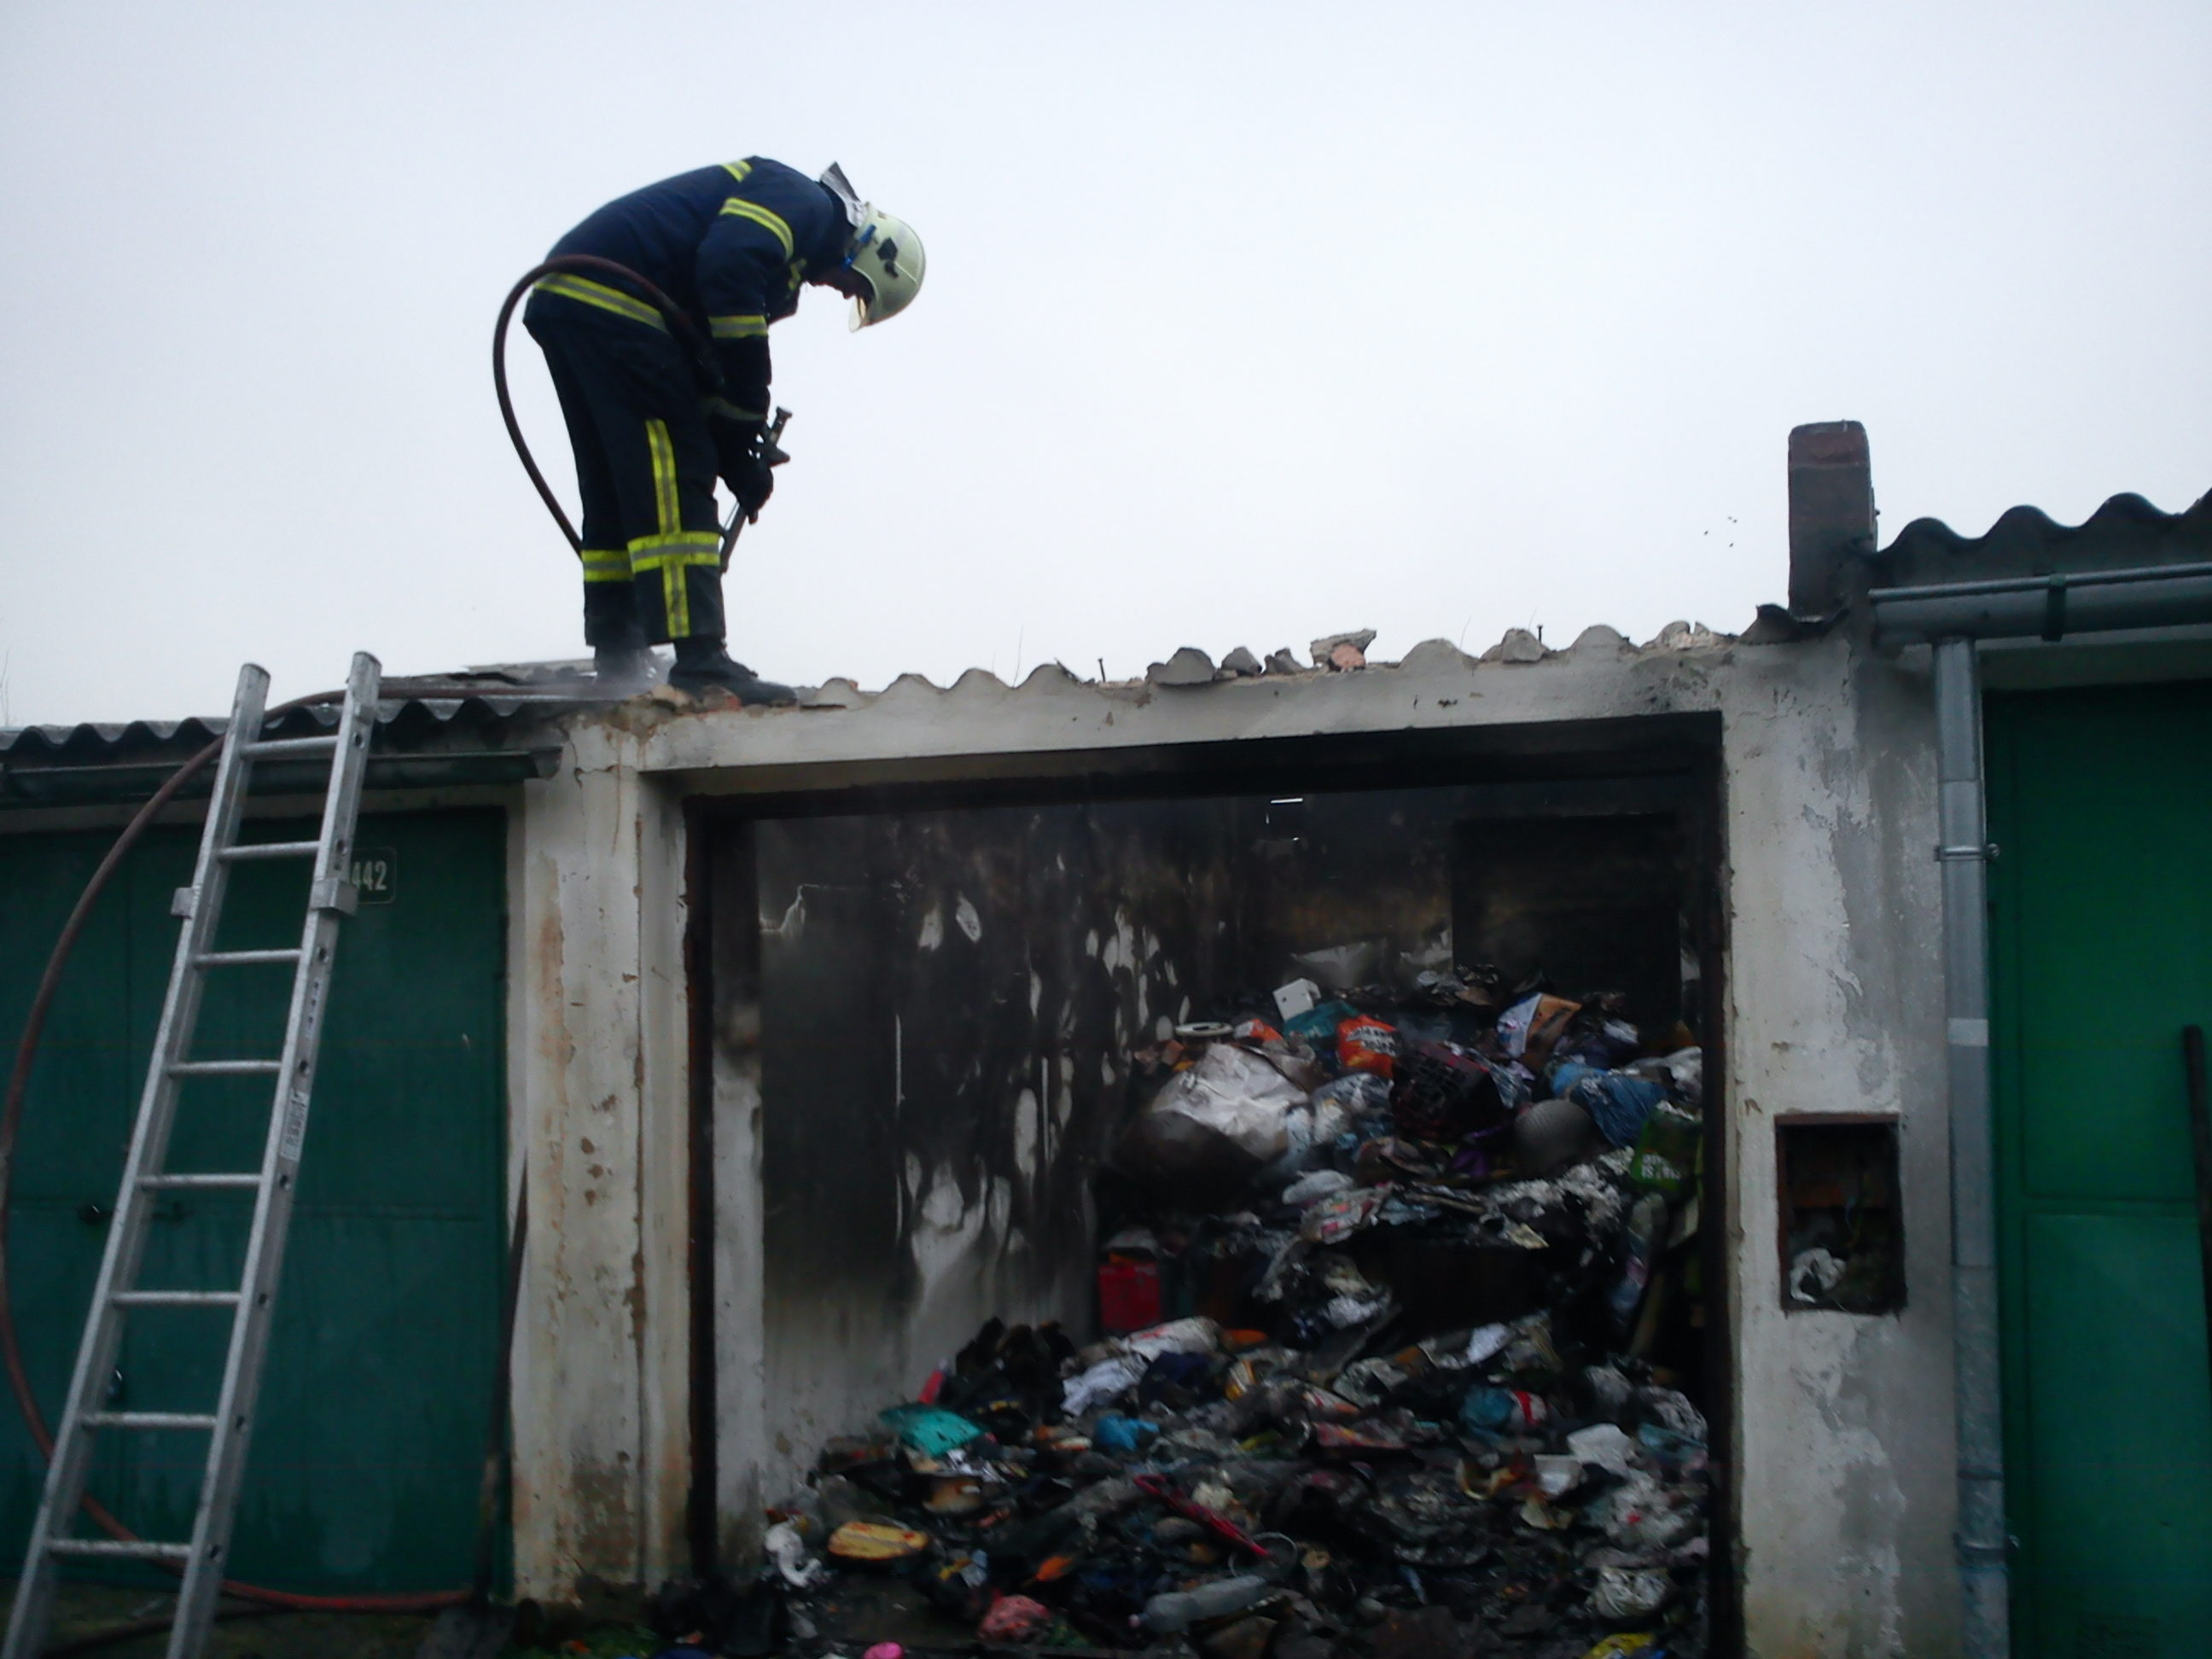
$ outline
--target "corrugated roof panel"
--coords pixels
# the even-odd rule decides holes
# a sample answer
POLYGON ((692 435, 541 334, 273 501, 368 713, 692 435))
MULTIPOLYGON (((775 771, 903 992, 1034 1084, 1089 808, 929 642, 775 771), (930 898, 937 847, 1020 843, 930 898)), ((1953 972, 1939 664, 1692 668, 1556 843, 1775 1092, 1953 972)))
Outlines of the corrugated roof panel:
MULTIPOLYGON (((210 716, 175 720, 0 728, 0 755, 18 763, 105 764, 122 756, 172 751, 189 753, 219 738, 228 726, 228 717, 210 716)), ((522 695, 489 696, 471 695, 446 697, 410 697, 380 702, 378 713, 379 747, 401 750, 434 738, 447 748, 481 728, 490 738, 491 729, 524 713, 540 714, 577 707, 573 699, 522 695)), ((338 718, 336 704, 290 710, 269 724, 266 736, 297 736, 334 726, 338 718)))
POLYGON ((1966 538, 1937 519, 1911 520, 1875 558, 1885 582, 1899 585, 1929 584, 1996 576, 2041 574, 2194 562, 2212 558, 2212 492, 2180 514, 2167 514, 2135 493, 2112 495, 2079 526, 2061 526, 2036 507, 2022 506, 2008 509, 1981 537, 1966 538))

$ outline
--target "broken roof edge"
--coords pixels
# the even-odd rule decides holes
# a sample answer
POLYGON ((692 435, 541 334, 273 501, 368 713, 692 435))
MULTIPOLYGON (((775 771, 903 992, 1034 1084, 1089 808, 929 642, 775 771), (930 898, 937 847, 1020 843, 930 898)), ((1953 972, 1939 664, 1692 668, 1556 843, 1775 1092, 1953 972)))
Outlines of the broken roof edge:
MULTIPOLYGON (((798 710, 738 710, 752 719, 837 708, 859 709, 911 700, 985 702, 1085 690, 1127 702, 1162 693, 1182 698, 1237 680, 1279 689, 1401 672, 1423 674, 1486 665, 1523 666, 1566 658, 1584 660, 1677 655, 1733 643, 1740 637, 1678 620, 1642 646, 1606 624, 1587 627, 1566 647, 1550 646, 1531 631, 1514 628, 1478 656, 1441 637, 1417 642, 1399 661, 1372 660, 1350 670, 1316 665, 1255 676, 1217 673, 1203 684, 1165 689, 1143 677, 1118 680, 1087 679, 1056 660, 1039 663, 1011 685, 986 667, 969 667, 944 687, 919 672, 901 673, 876 691, 865 690, 852 677, 838 676, 802 691, 798 710)), ((612 702, 580 696, 576 664, 498 665, 447 676, 394 677, 386 684, 399 692, 378 704, 379 747, 390 752, 490 747, 511 740, 518 726, 538 721, 604 720, 617 710, 634 709, 643 699, 612 702)), ((0 766, 98 766, 125 760, 181 760, 223 734, 228 716, 198 715, 173 719, 0 727, 0 766)), ((271 736, 300 735, 335 726, 338 714, 334 705, 290 710, 268 728, 271 736)), ((665 692, 649 694, 667 717, 733 712, 665 692)))
POLYGON ((1099 751, 1500 725, 1541 726, 1717 710, 1732 677, 1723 670, 1741 647, 1781 666, 1792 653, 1767 652, 1753 642, 1685 624, 1668 629, 1666 645, 1632 646, 1613 629, 1586 629, 1572 645, 1518 661, 1493 652, 1475 658, 1443 638, 1420 642, 1399 662, 1218 680, 1188 686, 1081 678, 1055 662, 1039 665, 1013 686, 986 670, 969 670, 946 688, 911 672, 871 693, 848 678, 832 678, 790 710, 695 703, 663 692, 570 718, 567 726, 588 757, 586 765, 634 766, 645 773, 749 774, 765 789, 780 778, 828 768, 986 757, 1099 751))
POLYGON ((1370 659, 1350 670, 1322 665, 1239 673, 1215 667, 1210 656, 1197 646, 1180 646, 1166 660, 1193 656, 1206 663, 1206 677, 1184 683, 1163 680, 1156 672, 1124 678, 1096 678, 1078 674, 1056 659, 1038 663, 1018 681, 1009 683, 988 668, 971 666, 942 686, 918 670, 902 672, 875 690, 867 690, 853 676, 834 676, 802 694, 803 708, 856 708, 916 694, 937 697, 1017 694, 1063 685, 1097 690, 1191 693, 1242 681, 1279 686, 1343 679, 1348 675, 1502 663, 1519 666, 1569 655, 1620 657, 1672 654, 1735 643, 1750 637, 1713 630, 1702 623, 1675 620, 1641 646, 1607 623, 1586 627, 1566 647, 1547 645, 1536 632, 1516 628, 1480 654, 1468 653, 1454 641, 1438 637, 1419 641, 1400 659, 1370 659))

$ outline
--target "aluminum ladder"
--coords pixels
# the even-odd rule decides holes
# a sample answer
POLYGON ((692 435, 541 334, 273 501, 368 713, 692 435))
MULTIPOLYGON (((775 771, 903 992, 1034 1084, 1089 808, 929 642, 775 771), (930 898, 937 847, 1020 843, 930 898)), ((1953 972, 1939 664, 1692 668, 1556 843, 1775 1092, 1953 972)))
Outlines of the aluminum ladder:
POLYGON ((262 738, 269 674, 256 664, 243 666, 213 786, 191 887, 178 890, 171 908, 183 922, 104 1253, 6 1636, 4 1659, 39 1659, 51 1617, 59 1564, 69 1559, 131 1559, 167 1564, 183 1574, 167 1659, 194 1659, 204 1644, 220 1592, 284 1254, 340 920, 356 908, 349 863, 380 684, 380 664, 367 653, 354 657, 335 733, 274 740, 262 738), (106 1429, 174 1431, 207 1436, 205 1465, 189 1542, 92 1539, 74 1535, 95 1432, 106 1429), (129 1310, 157 1305, 228 1311, 231 1331, 217 1403, 206 1413, 102 1409, 129 1310), (142 1288, 137 1280, 152 1211, 163 1195, 181 1189, 250 1190, 254 1195, 240 1289, 218 1291, 142 1288), (260 1167, 253 1171, 179 1174, 165 1168, 181 1084, 192 1078, 263 1076, 275 1080, 260 1167), (206 975, 231 966, 290 963, 295 969, 279 1058, 191 1058, 206 975), (215 947, 231 867, 242 860, 312 858, 313 869, 303 929, 296 949, 217 951, 215 947), (313 841, 250 843, 238 839, 254 763, 321 757, 331 763, 319 836, 313 841))

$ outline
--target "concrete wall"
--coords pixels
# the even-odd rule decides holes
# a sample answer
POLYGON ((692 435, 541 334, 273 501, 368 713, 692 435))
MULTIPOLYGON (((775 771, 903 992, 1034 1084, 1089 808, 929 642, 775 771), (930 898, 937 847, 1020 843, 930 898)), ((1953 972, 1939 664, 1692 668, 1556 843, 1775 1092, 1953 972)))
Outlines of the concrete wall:
POLYGON ((1887 665, 1852 662, 1840 645, 1737 651, 1726 689, 1729 831, 1729 1124, 1735 1207, 1732 1311, 1737 1341, 1744 1601, 1750 1651, 1765 1656, 1935 1655, 1956 1651, 1948 1158, 1931 705, 1923 678, 1887 665), (1881 1317, 1782 1308, 1773 1122, 1778 1115, 1825 1112, 1894 1112, 1899 1122, 1908 1301, 1902 1314, 1881 1317))
MULTIPOLYGON (((836 682, 801 710, 690 712, 643 702, 573 722, 562 772, 526 789, 518 970, 529 975, 514 1040, 517 1110, 531 1139, 533 1231, 517 1407, 517 1559, 525 1591, 557 1595, 580 1572, 652 1581, 677 1559, 689 1460, 683 1163, 685 1119, 681 800, 689 793, 821 787, 899 776, 1048 772, 1084 751, 1246 738, 1718 711, 1724 726, 1729 1015, 1724 1081, 1734 1268, 1727 1291, 1741 1390, 1735 1429, 1748 1650, 1760 1656, 1937 1655, 1954 1650, 1947 1210, 1930 708, 1921 669, 1863 659, 1844 639, 1753 647, 1700 635, 1640 652, 1596 629, 1571 650, 1528 663, 1478 662, 1434 641, 1397 666, 1181 689, 1089 685, 1048 667, 1016 689, 975 672, 944 691, 909 678, 871 697, 836 682), (1908 1305, 1896 1316, 1781 1311, 1772 1126, 1778 1113, 1894 1112, 1901 1122, 1908 1305)), ((765 1431, 757 1088, 738 1066, 717 1081, 717 1343, 725 1525, 761 1498, 746 1458, 765 1431)))
POLYGON ((688 1136, 680 812, 639 769, 621 733, 582 724, 574 731, 557 778, 526 787, 513 904, 516 1019, 510 1033, 511 1111, 528 1195, 530 1233, 514 1349, 514 1528, 518 1594, 562 1599, 586 1575, 650 1583, 687 1563, 682 1529, 689 1476, 688 1136))

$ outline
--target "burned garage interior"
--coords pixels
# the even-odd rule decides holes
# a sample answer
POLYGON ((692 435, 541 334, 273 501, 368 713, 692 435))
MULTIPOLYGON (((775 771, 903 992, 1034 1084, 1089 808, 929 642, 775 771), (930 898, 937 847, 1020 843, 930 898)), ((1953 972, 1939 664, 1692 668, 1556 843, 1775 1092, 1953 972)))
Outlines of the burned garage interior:
POLYGON ((1632 1624, 1680 1655, 1728 1650, 1734 1623, 1729 1347, 1718 1090, 1723 951, 1719 717, 1672 714, 1033 757, 1023 775, 862 768, 690 800, 688 878, 692 1065, 692 1556, 701 1570, 761 1553, 788 1566, 782 1617, 842 1637, 894 1614, 1014 1639, 1121 1648, 1203 1631, 1212 1652, 1291 1653, 1308 1627, 1378 1630, 1418 1644, 1431 1619, 1579 1645, 1632 1624), (928 1545, 927 1571, 869 1571, 928 1545), (1207 1568, 1203 1607, 1178 1588, 1207 1568))

